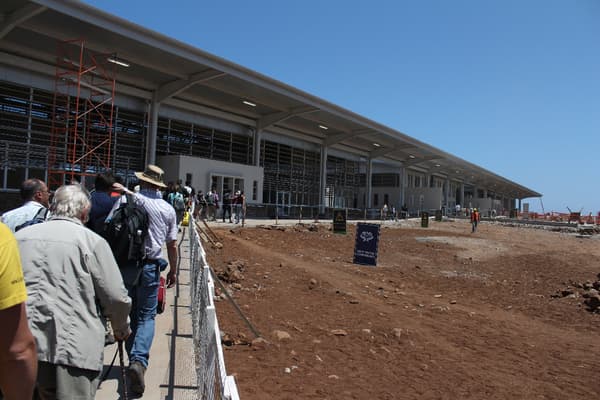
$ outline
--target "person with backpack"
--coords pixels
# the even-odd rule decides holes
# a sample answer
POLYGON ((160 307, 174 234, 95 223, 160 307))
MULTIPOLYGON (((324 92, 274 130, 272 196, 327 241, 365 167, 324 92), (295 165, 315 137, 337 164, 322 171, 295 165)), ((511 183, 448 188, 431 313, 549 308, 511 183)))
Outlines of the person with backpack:
POLYGON ((105 173, 101 173, 96 176, 94 184, 94 190, 91 194, 90 198, 91 202, 91 209, 89 213, 89 218, 86 226, 98 234, 102 234, 104 230, 104 223, 106 218, 112 209, 118 197, 111 196, 112 186, 116 181, 114 176, 110 171, 105 173))
POLYGON ((162 191, 163 193, 163 199, 168 202, 169 202, 168 198, 171 193, 175 191, 175 184, 172 180, 167 183, 167 187, 162 191))
POLYGON ((178 225, 180 224, 183 218, 184 213, 186 209, 186 202, 183 194, 179 185, 175 186, 175 190, 168 195, 168 201, 172 206, 175 211, 177 224, 178 225))
POLYGON ((64 399, 68 398, 93 399, 97 388, 103 366, 103 359, 105 332, 103 317, 110 318, 115 338, 124 341, 131 333, 128 318, 131 302, 124 285, 119 268, 107 243, 102 237, 84 226, 83 222, 87 220, 90 208, 89 193, 81 185, 65 185, 57 189, 50 208, 52 215, 46 222, 30 226, 17 232, 15 236, 18 243, 28 297, 26 305, 30 329, 36 340, 38 361, 37 388, 41 399, 64 399))
POLYGON ((19 207, 4 213, 0 220, 7 225, 13 233, 24 224, 29 223, 35 219, 44 220, 48 217, 47 210, 51 193, 44 181, 35 178, 24 180, 21 186, 20 194, 24 204, 19 207))
MULTIPOLYGON (((145 236, 143 255, 141 259, 131 259, 120 265, 125 285, 132 300, 132 307, 130 315, 132 334, 125 343, 129 358, 128 374, 133 392, 138 395, 144 394, 145 386, 144 374, 148 366, 150 350, 153 341, 158 301, 158 291, 160 283, 161 271, 167 266, 162 254, 162 247, 166 242, 169 270, 166 276, 166 283, 169 288, 175 285, 177 278, 177 236, 178 232, 176 216, 173 207, 163 200, 160 189, 167 188, 163 181, 164 171, 158 166, 149 164, 144 171, 134 173, 140 182, 140 193, 133 193, 120 184, 116 183, 112 187, 130 199, 125 203, 132 203, 146 212, 148 219, 148 227, 147 232, 139 232, 145 236)), ((118 211, 114 210, 113 215, 118 211)))

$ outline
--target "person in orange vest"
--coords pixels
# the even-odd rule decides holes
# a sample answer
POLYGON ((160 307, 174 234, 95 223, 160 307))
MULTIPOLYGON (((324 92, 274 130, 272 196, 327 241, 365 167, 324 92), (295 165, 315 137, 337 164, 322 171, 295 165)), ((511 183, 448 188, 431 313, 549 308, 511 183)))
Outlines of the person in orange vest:
POLYGON ((480 214, 476 207, 475 209, 474 207, 472 214, 471 212, 471 218, 470 218, 472 226, 472 233, 474 233, 477 229, 478 223, 480 220, 480 214))

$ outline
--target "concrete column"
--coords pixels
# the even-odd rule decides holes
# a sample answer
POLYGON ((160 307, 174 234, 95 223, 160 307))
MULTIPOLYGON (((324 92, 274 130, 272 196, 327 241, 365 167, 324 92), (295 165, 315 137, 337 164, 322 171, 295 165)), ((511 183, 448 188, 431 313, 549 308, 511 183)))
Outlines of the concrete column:
POLYGON ((262 130, 256 129, 254 133, 254 165, 259 168, 260 164, 261 146, 262 130))
POLYGON ((400 191, 399 196, 400 194, 398 208, 402 207, 405 203, 405 191, 406 175, 406 171, 405 167, 400 167, 400 175, 399 173, 400 179, 400 191))
POLYGON ((366 205, 367 209, 372 207, 372 160, 370 157, 367 161, 366 170, 366 196, 367 200, 366 205))
POLYGON ((320 194, 319 207, 320 213, 324 213, 325 209, 326 188, 327 170, 327 146, 323 145, 321 147, 321 160, 320 158, 321 165, 320 180, 320 184, 319 188, 320 194))
POLYGON ((156 156, 157 128, 158 128, 158 115, 160 103, 156 101, 156 94, 155 92, 150 108, 150 125, 147 134, 146 160, 146 164, 155 164, 156 156))
POLYGON ((519 197, 518 202, 518 211, 520 212, 522 211, 522 207, 521 200, 519 197))
POLYGON ((464 188, 464 182, 461 182, 460 185, 460 191, 459 195, 460 195, 459 199, 459 203, 463 209, 465 206, 464 201, 465 203, 464 188))
POLYGON ((487 198, 488 197, 488 193, 487 189, 483 189, 483 198, 487 198))
POLYGON ((449 179, 446 179, 444 183, 444 204, 447 209, 448 207, 448 201, 449 197, 450 183, 449 179))

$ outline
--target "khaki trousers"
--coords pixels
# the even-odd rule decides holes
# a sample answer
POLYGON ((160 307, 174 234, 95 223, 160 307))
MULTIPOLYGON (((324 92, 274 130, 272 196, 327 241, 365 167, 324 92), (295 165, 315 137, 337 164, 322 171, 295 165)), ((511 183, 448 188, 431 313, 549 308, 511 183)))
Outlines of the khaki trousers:
POLYGON ((39 399, 44 400, 94 400, 100 377, 100 371, 94 371, 54 364, 40 361, 38 364, 38 369, 37 388, 39 399))

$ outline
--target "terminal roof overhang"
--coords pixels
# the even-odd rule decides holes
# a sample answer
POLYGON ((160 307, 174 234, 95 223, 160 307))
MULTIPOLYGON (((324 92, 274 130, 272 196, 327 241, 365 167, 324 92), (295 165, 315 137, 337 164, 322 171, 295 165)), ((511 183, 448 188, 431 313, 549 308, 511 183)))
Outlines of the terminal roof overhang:
POLYGON ((0 63, 52 76, 55 72, 57 41, 84 39, 86 48, 99 53, 111 54, 128 63, 129 67, 118 68, 117 92, 227 119, 258 129, 263 129, 344 150, 370 159, 394 162, 516 198, 540 197, 541 194, 402 133, 283 83, 223 59, 80 2, 52 0, 3 0, 0 4, 1 23, 0 28, 0 63))

